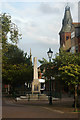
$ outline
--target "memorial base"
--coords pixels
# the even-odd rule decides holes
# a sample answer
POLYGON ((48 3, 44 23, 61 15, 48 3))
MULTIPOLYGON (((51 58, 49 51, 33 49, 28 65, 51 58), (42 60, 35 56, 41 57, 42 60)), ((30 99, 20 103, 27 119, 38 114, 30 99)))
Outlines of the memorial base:
POLYGON ((34 80, 33 79, 32 86, 32 94, 36 94, 40 93, 40 81, 39 83, 38 79, 34 80))

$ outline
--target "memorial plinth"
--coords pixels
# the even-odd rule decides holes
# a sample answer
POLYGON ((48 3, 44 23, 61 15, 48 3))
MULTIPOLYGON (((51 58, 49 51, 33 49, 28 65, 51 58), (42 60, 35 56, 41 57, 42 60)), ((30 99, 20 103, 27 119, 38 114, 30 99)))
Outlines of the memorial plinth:
POLYGON ((32 94, 35 93, 40 93, 40 83, 38 77, 37 62, 37 57, 34 57, 34 73, 32 85, 32 94))

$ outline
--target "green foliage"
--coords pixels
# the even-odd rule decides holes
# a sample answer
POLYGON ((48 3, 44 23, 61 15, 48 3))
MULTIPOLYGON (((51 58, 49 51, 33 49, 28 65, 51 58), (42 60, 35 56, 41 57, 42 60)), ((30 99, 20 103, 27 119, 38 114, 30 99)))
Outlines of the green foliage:
POLYGON ((21 38, 21 34, 19 34, 19 31, 17 25, 16 26, 13 22, 12 24, 11 17, 12 16, 10 16, 5 13, 3 14, 1 14, 0 17, 0 23, 2 31, 1 30, 0 32, 2 32, 2 42, 1 40, 2 44, 2 75, 3 83, 6 84, 10 84, 15 87, 16 85, 20 84, 24 84, 24 82, 29 81, 29 82, 32 81, 32 75, 33 73, 32 64, 30 64, 30 59, 31 58, 27 57, 27 53, 25 53, 20 49, 17 47, 18 40, 21 38))
POLYGON ((2 53, 3 63, 7 61, 4 61, 7 59, 5 55, 5 54, 8 50, 9 45, 9 41, 12 43, 17 44, 17 43, 21 36, 21 34, 19 34, 18 28, 15 24, 11 22, 11 16, 5 13, 4 13, 0 15, 1 29, 2 29, 1 33, 2 31, 2 53))
POLYGON ((69 84, 67 85, 74 84, 75 84, 75 80, 76 78, 78 82, 79 81, 80 75, 78 74, 80 74, 79 70, 80 66, 80 53, 78 53, 72 54, 72 53, 61 50, 59 54, 58 52, 55 57, 56 58, 54 58, 52 63, 45 62, 44 58, 41 62, 41 60, 39 60, 43 67, 45 67, 45 77, 46 75, 49 79, 50 74, 52 76, 56 76, 54 77, 59 78, 65 81, 65 83, 69 84), (63 71, 64 69, 64 73, 63 71), (78 80, 77 78, 78 76, 78 80))
POLYGON ((80 66, 79 65, 69 64, 70 65, 60 67, 59 69, 62 73, 61 76, 62 74, 62 79, 65 80, 68 85, 74 84, 72 85, 80 84, 80 79, 79 81, 80 75, 80 66))
POLYGON ((40 68, 42 72, 44 69, 45 68, 44 76, 48 79, 50 79, 50 76, 54 77, 56 73, 56 68, 54 64, 55 63, 49 62, 44 58, 41 58, 43 59, 38 61, 42 64, 41 65, 40 68))
POLYGON ((9 44, 8 45, 8 49, 5 53, 4 55, 6 59, 5 59, 8 65, 9 64, 14 64, 27 63, 27 58, 25 54, 27 53, 25 53, 15 45, 9 44))
POLYGON ((60 53, 56 54, 55 58, 53 59, 53 63, 51 63, 43 64, 46 63, 42 61, 42 64, 46 65, 45 70, 45 75, 48 79, 49 80, 51 76, 55 77, 55 81, 58 81, 58 83, 56 83, 61 85, 59 86, 63 85, 65 86, 65 84, 66 84, 71 87, 73 87, 73 91, 75 91, 75 109, 76 109, 77 103, 77 88, 79 84, 80 86, 80 53, 76 53, 72 54, 72 53, 61 50, 60 53), (75 87, 75 90, 74 89, 75 87))
POLYGON ((76 73, 77 75, 76 71, 74 71, 73 67, 71 65, 75 66, 77 70, 77 66, 80 66, 80 53, 78 53, 72 54, 72 53, 61 50, 59 54, 56 54, 56 56, 54 60, 53 58, 53 62, 56 67, 54 68, 56 68, 56 72, 60 73, 58 74, 63 78, 61 79, 66 81, 64 82, 70 84, 68 81, 68 80, 72 81, 71 80, 74 76, 76 73), (64 75, 61 69, 65 69, 65 73, 64 75), (70 73, 72 70, 73 74, 70 73), (71 67, 73 69, 68 69, 71 67))
POLYGON ((49 62, 44 58, 43 57, 41 61, 39 58, 38 62, 39 60, 40 64, 47 64, 49 62))
POLYGON ((24 64, 19 64, 11 65, 13 64, 9 64, 5 66, 3 66, 3 73, 2 71, 3 75, 3 83, 8 84, 12 84, 10 85, 15 86, 19 84, 23 84, 27 81, 28 82, 32 81, 32 67, 27 65, 27 64, 22 65, 24 64))
MULTIPOLYGON (((18 28, 15 24, 11 22, 11 16, 10 16, 5 13, 4 13, 0 15, 0 19, 2 28, 2 43, 7 44, 8 43, 8 39, 9 39, 7 35, 10 33, 10 39, 12 43, 17 43, 19 39, 20 36, 21 38, 21 34, 19 34, 18 28)), ((4 46, 3 45, 3 47, 4 47, 4 46)))
POLYGON ((73 54, 69 52, 64 51, 60 51, 60 53, 58 55, 57 53, 55 59, 53 59, 53 64, 54 62, 57 67, 66 65, 71 64, 76 64, 80 65, 80 53, 77 53, 73 54))

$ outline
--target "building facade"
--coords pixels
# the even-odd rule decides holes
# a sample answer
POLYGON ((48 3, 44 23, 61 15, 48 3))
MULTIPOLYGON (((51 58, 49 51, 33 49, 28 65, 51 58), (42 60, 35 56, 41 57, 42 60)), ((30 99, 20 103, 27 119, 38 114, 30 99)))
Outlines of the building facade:
POLYGON ((75 53, 80 52, 80 23, 72 23, 73 26, 71 32, 71 52, 73 53, 77 52, 75 53))

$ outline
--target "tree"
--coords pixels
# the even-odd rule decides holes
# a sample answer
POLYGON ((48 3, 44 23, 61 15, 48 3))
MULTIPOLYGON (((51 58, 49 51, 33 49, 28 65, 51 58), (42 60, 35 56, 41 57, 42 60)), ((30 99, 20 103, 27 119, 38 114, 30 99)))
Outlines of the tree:
POLYGON ((15 45, 9 44, 8 47, 7 53, 6 51, 4 55, 6 59, 5 61, 7 62, 3 63, 3 68, 2 66, 3 70, 3 83, 8 84, 14 85, 12 83, 16 84, 15 85, 19 83, 20 82, 21 84, 21 79, 23 84, 24 81, 28 81, 28 82, 32 80, 32 77, 31 79, 32 73, 32 65, 30 64, 29 57, 28 58, 26 53, 25 53, 15 45), (15 70, 14 68, 15 66, 15 70), (31 72, 31 75, 30 74, 31 72))
POLYGON ((59 75, 60 78, 60 74, 61 74, 59 70, 59 68, 61 68, 63 66, 68 66, 69 64, 78 65, 80 66, 80 53, 78 53, 72 54, 72 53, 61 50, 60 53, 56 54, 56 56, 53 60, 53 62, 55 66, 55 70, 59 75))
POLYGON ((59 78, 60 76, 63 82, 64 80, 64 83, 68 83, 65 85, 71 86, 72 84, 75 89, 74 94, 75 92, 74 96, 75 94, 75 109, 76 111, 77 97, 77 87, 76 87, 79 83, 80 85, 80 79, 79 81, 80 77, 80 53, 75 53, 73 54, 69 52, 64 51, 60 51, 60 53, 56 55, 55 59, 53 59, 53 63, 54 63, 56 67, 59 72, 59 78))
POLYGON ((27 54, 25 53, 15 45, 9 44, 8 47, 7 53, 6 51, 4 55, 6 59, 5 61, 7 62, 3 63, 2 67, 3 79, 3 83, 5 84, 9 84, 13 87, 15 88, 18 84, 23 85, 25 81, 26 82, 31 82, 32 80, 32 73, 33 69, 32 68, 32 64, 30 64, 30 60, 28 56, 27 58, 27 54))
POLYGON ((11 16, 7 15, 9 14, 4 13, 0 15, 0 25, 1 25, 0 29, 1 27, 0 31, 0 33, 2 28, 2 31, 2 57, 3 59, 1 60, 3 61, 2 64, 2 72, 3 84, 9 84, 13 87, 15 88, 15 86, 17 86, 19 84, 24 84, 25 81, 32 81, 32 64, 30 64, 30 57, 27 57, 27 53, 23 53, 25 52, 23 51, 17 47, 17 42, 18 44, 19 39, 21 39, 21 34, 19 34, 19 32, 18 28, 16 24, 12 23, 11 18, 11 16))
POLYGON ((12 24, 11 18, 12 17, 5 13, 2 14, 0 14, 0 20, 2 32, 2 52, 3 62, 5 62, 6 56, 5 58, 5 53, 8 49, 9 42, 14 43, 12 44, 17 44, 19 39, 21 38, 21 34, 19 34, 19 31, 17 25, 16 26, 13 22, 12 24))
POLYGON ((80 53, 78 53, 72 54, 72 53, 61 50, 59 54, 58 52, 53 60, 53 62, 57 67, 66 65, 70 64, 74 63, 72 64, 76 64, 80 65, 80 53))
POLYGON ((59 70, 62 71, 62 78, 68 85, 72 85, 70 84, 74 85, 75 89, 75 111, 77 111, 77 88, 80 83, 80 79, 79 81, 80 75, 80 66, 79 65, 69 64, 70 65, 60 67, 59 70))
POLYGON ((32 74, 33 70, 32 72, 32 66, 28 66, 27 64, 13 64, 15 65, 9 64, 8 66, 4 66, 3 69, 3 83, 5 84, 9 84, 15 89, 16 86, 20 85, 24 85, 25 82, 32 82, 32 74))
POLYGON ((20 49, 15 45, 9 44, 8 46, 8 50, 6 51, 4 55, 6 58, 6 63, 9 64, 14 64, 27 63, 27 59, 28 59, 27 57, 27 53, 23 53, 25 52, 20 49))
POLYGON ((49 62, 44 58, 43 57, 41 61, 39 58, 38 62, 39 60, 40 64, 47 64, 49 62))
POLYGON ((16 24, 12 23, 11 18, 11 16, 7 15, 9 14, 4 13, 0 15, 0 19, 2 28, 2 43, 7 44, 8 42, 8 36, 7 36, 10 32, 10 37, 9 38, 12 43, 16 43, 16 45, 18 41, 21 36, 21 34, 19 34, 18 28, 16 24))

